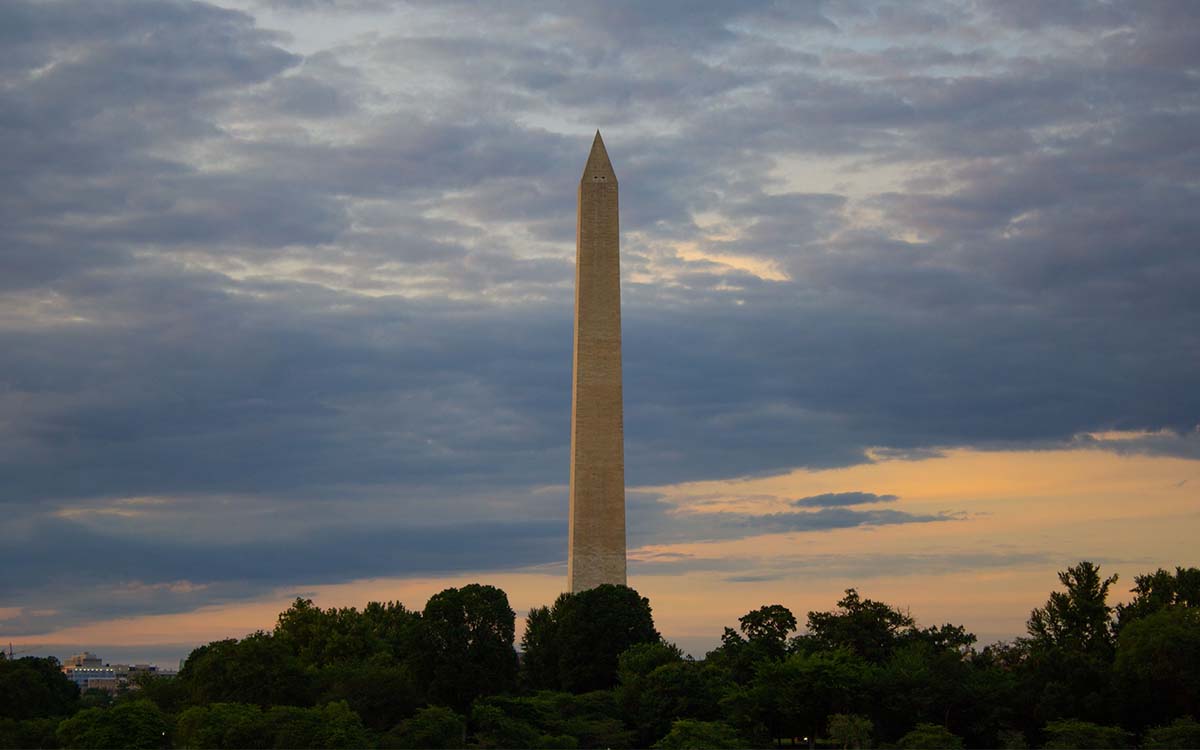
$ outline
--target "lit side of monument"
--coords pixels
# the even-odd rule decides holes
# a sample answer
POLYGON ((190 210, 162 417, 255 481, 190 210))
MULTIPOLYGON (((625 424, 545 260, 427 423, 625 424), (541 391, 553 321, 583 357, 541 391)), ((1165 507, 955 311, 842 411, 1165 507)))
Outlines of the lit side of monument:
POLYGON ((577 223, 577 254, 572 405, 568 577, 568 591, 577 592, 605 584, 626 584, 626 558, 623 435, 618 197, 618 182, 598 130, 579 185, 577 223))

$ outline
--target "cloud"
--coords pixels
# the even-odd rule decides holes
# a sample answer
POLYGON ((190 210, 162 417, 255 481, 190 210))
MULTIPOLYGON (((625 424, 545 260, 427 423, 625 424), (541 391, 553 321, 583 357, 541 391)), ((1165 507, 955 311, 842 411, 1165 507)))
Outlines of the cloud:
POLYGON ((889 494, 881 495, 865 492, 842 492, 838 493, 827 493, 801 498, 793 501, 792 505, 799 507, 829 508, 836 507, 852 506, 896 501, 899 497, 889 494))
POLYGON ((879 496, 868 493, 847 493, 815 497, 822 503, 812 503, 798 507, 813 507, 817 510, 770 512, 748 512, 704 509, 690 510, 675 506, 658 495, 646 493, 629 493, 627 497, 627 530, 632 546, 743 539, 762 535, 816 532, 865 527, 962 520, 962 515, 953 512, 919 513, 888 509, 857 510, 844 506, 880 502, 892 496, 879 496))
POLYGON ((997 550, 993 551, 898 554, 819 555, 805 554, 774 555, 764 557, 724 556, 720 557, 690 556, 668 559, 654 557, 631 560, 631 568, 639 575, 681 575, 699 571, 723 574, 722 580, 732 583, 755 583, 802 579, 837 579, 860 582, 882 577, 939 576, 969 571, 1023 568, 1045 565, 1056 561, 1051 554, 1031 551, 997 550))
MULTIPOLYGON (((208 588, 158 594, 180 607, 273 585, 242 568, 218 567, 222 578, 197 575, 222 545, 190 539, 188 530, 237 521, 238 545, 261 534, 274 554, 333 581, 400 564, 380 552, 342 555, 313 531, 332 514, 353 519, 341 541, 374 550, 385 544, 362 529, 375 524, 402 538, 425 517, 486 526, 506 517, 544 553, 541 522, 562 524, 568 459, 574 188, 593 127, 602 126, 622 184, 626 477, 632 487, 861 463, 882 455, 928 457, 947 447, 1018 448, 1076 445, 1081 433, 1141 430, 1146 438, 1099 443, 1104 450, 1195 456, 1200 409, 1193 363, 1200 344, 1197 190, 1196 28, 1185 8, 1121 3, 1077 13, 1035 4, 861 6, 610 4, 600 11, 547 4, 398 4, 317 2, 155 3, 5 3, 0 9, 0 174, 0 470, 11 563, 40 559, 29 545, 69 519, 97 553, 140 529, 174 541, 142 550, 168 559, 161 581, 198 581, 208 588), (119 500, 170 497, 171 507, 136 514, 119 500)), ((889 509, 855 510, 844 495, 798 500, 816 512, 703 518, 681 535, 690 539, 944 519, 889 509)), ((97 585, 137 579, 131 556, 96 567, 97 585)), ((415 540, 401 568, 450 564, 415 540)), ((666 508, 648 508, 645 527, 666 534, 666 508)), ((507 551, 487 548, 472 565, 507 565, 507 551)))

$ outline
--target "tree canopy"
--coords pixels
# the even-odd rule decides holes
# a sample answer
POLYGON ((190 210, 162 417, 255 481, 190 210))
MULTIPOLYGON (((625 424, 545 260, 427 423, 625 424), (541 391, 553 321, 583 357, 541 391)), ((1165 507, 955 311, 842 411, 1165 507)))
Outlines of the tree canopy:
POLYGON ((275 628, 195 648, 176 679, 142 675, 123 694, 79 693, 54 659, 0 660, 0 749, 29 747, 394 748, 625 748, 762 747, 807 744, 811 747, 1195 747, 1200 733, 1200 612, 1194 590, 1196 568, 1137 575, 1130 603, 1114 609, 1107 598, 1116 579, 1086 560, 1060 573, 1058 589, 1028 617, 1028 637, 981 647, 961 624, 920 625, 909 611, 847 591, 832 610, 807 612, 805 631, 793 637, 799 620, 784 604, 768 604, 749 611, 723 632, 720 645, 698 661, 660 638, 648 600, 629 587, 606 586, 562 597, 528 612, 520 661, 514 647, 515 615, 503 590, 477 583, 438 592, 418 612, 395 602, 326 609, 300 598, 279 616, 275 628))

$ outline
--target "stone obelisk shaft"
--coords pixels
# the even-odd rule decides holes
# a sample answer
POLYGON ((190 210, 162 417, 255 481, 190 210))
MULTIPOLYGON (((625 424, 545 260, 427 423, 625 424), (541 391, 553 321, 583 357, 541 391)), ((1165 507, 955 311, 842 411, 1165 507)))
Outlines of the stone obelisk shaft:
POLYGON ((568 587, 573 593, 604 584, 626 584, 626 563, 618 204, 618 182, 598 131, 578 189, 577 253, 572 405, 568 587))

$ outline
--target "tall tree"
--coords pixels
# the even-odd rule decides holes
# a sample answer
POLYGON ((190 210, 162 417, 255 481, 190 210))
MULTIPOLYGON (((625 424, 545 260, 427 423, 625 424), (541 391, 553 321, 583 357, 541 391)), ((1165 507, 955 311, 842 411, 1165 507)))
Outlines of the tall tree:
POLYGON ((726 703, 734 723, 746 738, 809 737, 811 742, 824 731, 826 718, 830 714, 855 712, 866 702, 863 687, 870 668, 863 658, 845 648, 829 651, 793 654, 783 661, 766 660, 759 664, 754 678, 746 690, 732 693, 726 703))
POLYGON ((658 643, 661 638, 654 626, 649 600, 626 586, 606 584, 580 592, 561 594, 550 609, 538 608, 530 612, 523 642, 526 681, 531 688, 558 689, 576 693, 611 688, 617 683, 618 657, 632 646, 643 643, 658 643))
POLYGON ((1152 724, 1164 724, 1178 717, 1200 716, 1200 608, 1168 607, 1152 614, 1130 621, 1121 629, 1114 667, 1114 672, 1122 710, 1128 725, 1137 730, 1152 724))
POLYGON ((1022 667, 1030 689, 1039 695, 1034 710, 1036 718, 1041 721, 1074 718, 1100 722, 1106 720, 1112 711, 1111 668, 1114 653, 1113 610, 1107 603, 1108 592, 1118 576, 1102 577, 1098 565, 1084 560, 1057 575, 1067 590, 1052 592, 1045 606, 1033 610, 1027 624, 1029 635, 1028 656, 1022 667))
POLYGON ((61 672, 60 662, 53 657, 42 658, 24 657, 14 660, 0 660, 0 718, 27 719, 38 717, 64 716, 73 712, 79 704, 80 692, 77 686, 61 672))
POLYGON ((787 639, 790 634, 796 630, 797 620, 793 613, 781 604, 763 606, 739 618, 740 628, 751 643, 761 643, 778 658, 782 658, 785 652, 787 639))
POLYGON ((169 747, 168 732, 171 728, 167 718, 156 705, 148 701, 132 701, 119 704, 110 709, 92 708, 81 711, 60 723, 57 732, 58 739, 64 747, 73 748, 117 749, 122 748, 148 749, 169 747))
POLYGON ((459 588, 449 588, 429 598, 421 618, 422 651, 418 662, 420 678, 425 685, 430 701, 464 711, 478 695, 506 691, 515 685, 517 662, 514 646, 515 630, 515 615, 504 592, 494 586, 472 584, 459 588))
POLYGON ((558 675, 559 654, 557 640, 557 624, 550 607, 543 606, 530 609, 521 642, 522 657, 521 664, 521 678, 523 686, 536 690, 557 690, 561 688, 558 675))
POLYGON ((1118 605, 1116 609, 1118 629, 1129 622, 1162 610, 1169 607, 1187 607, 1200 608, 1200 569, 1194 567, 1188 568, 1176 567, 1174 574, 1160 568, 1153 573, 1135 576, 1135 586, 1131 591, 1136 595, 1128 604, 1118 605))
POLYGON ((1106 603, 1109 589, 1118 579, 1117 575, 1102 579, 1098 566, 1086 560, 1058 574, 1059 580, 1066 588, 1066 592, 1052 592, 1045 606, 1032 611, 1027 626, 1029 634, 1038 645, 1055 647, 1078 653, 1111 656, 1114 645, 1112 622, 1113 608, 1106 603))
POLYGON ((705 660, 707 664, 725 671, 734 682, 745 686, 753 676, 757 665, 761 661, 769 659, 779 660, 787 655, 787 636, 796 629, 796 618, 788 608, 776 604, 763 606, 739 618, 739 633, 731 628, 726 627, 721 638, 721 646, 708 654, 705 660))
POLYGON ((849 649, 868 661, 878 664, 884 662, 901 642, 904 635, 914 628, 913 617, 884 603, 861 598, 855 588, 845 590, 845 595, 837 604, 839 610, 834 612, 810 612, 807 619, 808 634, 797 639, 799 648, 815 650, 849 649))
POLYGON ((220 702, 254 703, 261 706, 282 705, 305 706, 313 703, 315 686, 287 645, 267 633, 259 631, 241 640, 229 639, 213 642, 194 650, 184 664, 178 677, 190 703, 197 704, 220 702))
POLYGON ((563 689, 573 693, 612 688, 617 682, 618 657, 623 652, 635 644, 661 641, 661 636, 655 628, 649 601, 627 586, 605 584, 580 592, 560 596, 551 612, 555 623, 559 668, 559 680, 563 689))

